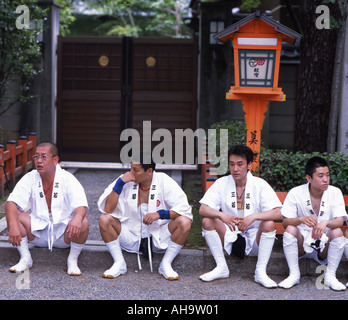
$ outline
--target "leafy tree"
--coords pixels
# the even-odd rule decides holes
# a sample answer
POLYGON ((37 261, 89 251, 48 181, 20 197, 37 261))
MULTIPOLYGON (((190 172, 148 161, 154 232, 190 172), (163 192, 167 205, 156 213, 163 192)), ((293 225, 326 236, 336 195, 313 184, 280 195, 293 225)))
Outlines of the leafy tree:
POLYGON ((36 65, 37 59, 41 53, 41 48, 36 36, 41 32, 42 23, 45 16, 45 11, 38 6, 36 0, 26 0, 16 1, 0 0, 0 94, 0 116, 4 113, 17 102, 24 102, 31 98, 29 92, 30 86, 30 82, 40 71, 36 65), (21 18, 24 11, 15 12, 19 5, 25 5, 29 10, 29 21, 25 21, 25 17, 21 18), (19 83, 20 88, 18 94, 10 95, 8 90, 11 83, 19 83), (27 23, 30 21, 30 29, 27 23))
POLYGON ((150 24, 150 27, 160 29, 164 36, 172 36, 174 31, 176 39, 184 36, 184 30, 183 32, 184 22, 184 16, 187 15, 188 5, 188 0, 156 0, 151 4, 151 8, 156 9, 156 17, 152 20, 152 24, 150 24))
POLYGON ((188 0, 99 0, 85 0, 84 3, 91 9, 96 9, 99 13, 113 18, 101 23, 97 31, 105 30, 105 35, 112 36, 135 36, 133 37, 149 36, 182 37, 191 35, 188 29, 185 25, 184 17, 188 11, 188 0))
POLYGON ((60 35, 64 36, 69 34, 70 32, 69 25, 76 19, 73 15, 73 4, 74 0, 55 0, 54 3, 60 6, 60 22, 59 26, 60 30, 60 35))

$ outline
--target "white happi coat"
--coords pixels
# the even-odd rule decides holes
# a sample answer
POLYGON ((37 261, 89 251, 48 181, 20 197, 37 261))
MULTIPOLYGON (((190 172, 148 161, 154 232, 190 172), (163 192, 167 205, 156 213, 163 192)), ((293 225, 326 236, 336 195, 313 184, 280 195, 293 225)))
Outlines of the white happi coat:
POLYGON ((49 249, 52 249, 53 242, 63 234, 70 220, 73 218, 75 209, 81 206, 86 207, 88 212, 88 202, 83 187, 73 175, 63 169, 57 164, 52 190, 51 213, 49 211, 43 189, 42 179, 36 169, 28 173, 21 178, 16 185, 13 191, 9 196, 7 201, 12 201, 23 211, 30 213, 31 219, 31 231, 34 236, 39 236, 38 232, 49 226, 49 249))
MULTIPOLYGON (((253 176, 250 172, 248 172, 246 185, 244 195, 244 209, 242 212, 238 212, 237 205, 237 195, 235 182, 231 174, 230 175, 217 179, 211 187, 206 192, 204 196, 200 201, 200 204, 204 204, 218 211, 220 210, 223 212, 231 215, 237 217, 243 216, 244 217, 254 213, 267 211, 279 207, 280 209, 282 205, 275 192, 267 182, 261 178, 253 176)), ((246 230, 243 235, 246 239, 246 254, 250 253, 253 245, 260 222, 261 221, 256 220, 246 230)), ((239 231, 235 231, 233 232, 228 232, 230 238, 224 240, 232 242, 236 240, 236 234, 241 232, 239 231)), ((225 242, 225 249, 229 254, 231 249, 231 244, 228 250, 228 244, 225 242)))
MULTIPOLYGON (((167 174, 154 171, 149 194, 148 203, 148 213, 156 212, 161 209, 168 210, 172 210, 179 214, 187 217, 192 220, 192 209, 188 202, 186 195, 177 183, 170 177, 167 174)), ((138 198, 139 184, 134 182, 130 182, 125 184, 119 197, 117 206, 111 215, 120 220, 121 223, 127 226, 130 231, 141 237, 142 227, 142 220, 138 208, 138 198)), ((169 219, 159 219, 151 224, 148 228, 148 232, 152 235, 155 246, 160 249, 167 249, 169 241, 165 236, 167 228, 167 224, 172 220, 169 219)), ((98 201, 98 207, 101 212, 105 214, 105 203, 108 196, 111 192, 117 180, 122 177, 122 175, 111 183, 100 197, 98 201)))
MULTIPOLYGON (((318 222, 331 220, 337 217, 343 217, 347 220, 347 214, 345 208, 344 198, 340 189, 330 185, 327 190, 324 191, 321 200, 319 213, 318 217, 315 213, 312 207, 309 189, 310 184, 309 183, 296 187, 290 190, 284 202, 281 212, 283 217, 290 218, 295 218, 305 216, 313 216, 318 222)), ((301 232, 304 238, 304 248, 307 253, 312 252, 313 250, 310 245, 314 241, 311 236, 312 232, 312 229, 304 224, 300 224, 298 228, 301 232)), ((328 240, 325 234, 331 229, 327 228, 325 229, 322 239, 322 248, 328 240)))

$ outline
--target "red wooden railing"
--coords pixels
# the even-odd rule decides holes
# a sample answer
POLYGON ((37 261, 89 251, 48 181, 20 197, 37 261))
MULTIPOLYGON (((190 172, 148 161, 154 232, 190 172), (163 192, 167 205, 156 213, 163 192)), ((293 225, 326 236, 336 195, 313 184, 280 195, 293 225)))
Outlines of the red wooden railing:
POLYGON ((0 145, 0 198, 4 198, 4 192, 6 183, 10 189, 14 186, 18 177, 21 176, 30 170, 34 165, 32 157, 35 153, 37 142, 37 138, 35 133, 31 133, 27 136, 22 136, 18 138, 18 143, 14 140, 8 141, 6 145, 6 151, 3 145, 0 145))

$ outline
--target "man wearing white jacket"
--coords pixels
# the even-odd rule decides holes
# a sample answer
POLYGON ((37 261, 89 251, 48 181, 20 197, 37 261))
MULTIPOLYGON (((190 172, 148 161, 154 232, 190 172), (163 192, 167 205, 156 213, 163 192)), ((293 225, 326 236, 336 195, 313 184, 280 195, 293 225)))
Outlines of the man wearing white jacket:
POLYGON ((254 280, 267 288, 277 287, 276 283, 268 277, 266 270, 271 254, 276 234, 274 221, 281 218, 280 208, 281 204, 275 192, 267 182, 260 178, 253 176, 250 171, 254 155, 252 150, 246 146, 239 145, 229 148, 228 159, 230 175, 220 178, 209 188, 200 202, 201 206, 199 213, 203 218, 202 222, 203 234, 217 265, 213 270, 200 276, 202 281, 210 281, 221 278, 228 278, 229 270, 225 258, 223 248, 229 254, 233 253, 241 257, 245 255, 258 256, 254 280))
POLYGON ((32 260, 28 244, 29 242, 36 246, 48 247, 51 251, 53 247, 64 248, 70 247, 70 252, 67 263, 68 267, 67 271, 69 275, 81 275, 77 263, 79 255, 88 237, 89 227, 86 215, 88 211, 88 204, 83 187, 72 174, 62 169, 58 164, 59 159, 57 146, 49 142, 38 144, 34 158, 36 169, 26 174, 16 185, 13 191, 9 196, 5 205, 7 223, 9 231, 9 242, 18 249, 21 257, 19 263, 10 268, 10 272, 22 272, 32 267, 32 260))
POLYGON ((192 218, 191 207, 184 192, 176 182, 166 174, 155 172, 155 163, 144 164, 143 153, 141 153, 140 160, 131 162, 131 170, 120 176, 107 187, 98 202, 98 208, 103 213, 100 217, 99 222, 102 237, 114 260, 114 264, 102 274, 105 278, 115 278, 127 272, 127 267, 121 249, 138 254, 138 262, 141 269, 139 256, 140 250, 148 252, 152 272, 151 251, 157 252, 166 251, 159 267, 159 273, 169 280, 176 280, 180 276, 173 270, 171 263, 180 251, 188 237, 191 226, 192 218), (145 238, 147 244, 143 246, 145 238))
POLYGON ((329 185, 330 181, 330 175, 328 163, 323 159, 319 157, 314 157, 309 159, 305 167, 305 172, 308 183, 294 188, 288 193, 281 211, 283 218, 283 224, 286 229, 283 235, 283 245, 284 251, 290 271, 289 277, 280 283, 279 286, 285 288, 290 288, 300 282, 300 274, 298 258, 311 258, 322 264, 327 264, 324 280, 324 283, 334 290, 345 290, 345 286, 336 279, 336 272, 345 248, 346 240, 341 229, 343 223, 347 216, 345 209, 344 199, 342 193, 338 188, 329 185))

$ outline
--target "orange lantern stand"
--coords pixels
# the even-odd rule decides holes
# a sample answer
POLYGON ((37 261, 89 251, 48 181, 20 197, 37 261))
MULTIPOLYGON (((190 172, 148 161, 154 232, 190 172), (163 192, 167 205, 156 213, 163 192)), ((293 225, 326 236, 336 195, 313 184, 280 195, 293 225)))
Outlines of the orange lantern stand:
POLYGON ((242 100, 247 132, 247 145, 253 150, 256 155, 252 168, 254 173, 259 165, 259 158, 261 143, 261 133, 265 116, 269 101, 285 101, 286 96, 278 86, 280 61, 282 41, 285 41, 291 44, 299 44, 301 35, 274 20, 268 14, 260 14, 260 10, 250 15, 213 36, 222 42, 233 41, 235 77, 235 83, 226 94, 226 99, 237 100, 242 100))

